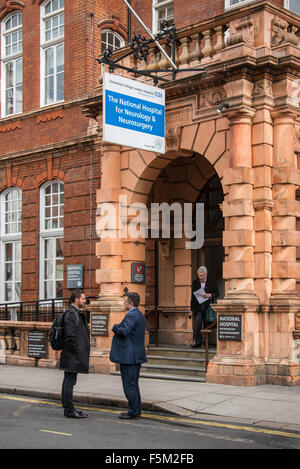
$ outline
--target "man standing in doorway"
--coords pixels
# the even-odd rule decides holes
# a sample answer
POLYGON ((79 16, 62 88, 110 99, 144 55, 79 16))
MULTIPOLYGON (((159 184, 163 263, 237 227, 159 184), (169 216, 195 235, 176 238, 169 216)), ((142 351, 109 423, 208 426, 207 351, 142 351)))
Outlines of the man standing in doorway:
POLYGON ((207 277, 207 268, 204 266, 200 266, 197 271, 197 279, 195 279, 192 286, 191 309, 195 318, 194 345, 193 343, 192 348, 200 348, 202 345, 202 335, 201 331, 203 322, 204 328, 207 328, 206 313, 207 309, 209 305, 213 298, 215 299, 219 296, 219 292, 211 279, 207 277))
POLYGON ((76 410, 73 404, 73 388, 77 381, 77 373, 88 373, 89 369, 89 365, 90 343, 88 325, 85 315, 86 297, 84 293, 80 290, 75 290, 71 293, 70 300, 70 305, 64 315, 63 327, 64 335, 64 343, 61 355, 59 368, 64 371, 64 378, 62 388, 62 404, 64 408, 64 416, 71 418, 86 418, 88 415, 76 410))
POLYGON ((138 418, 141 413, 141 400, 138 381, 139 377, 141 364, 147 361, 145 350, 145 333, 146 323, 144 315, 138 308, 140 302, 140 298, 138 294, 134 292, 130 292, 126 294, 124 305, 127 313, 121 322, 113 326, 112 330, 115 334, 113 338, 110 354, 110 360, 115 363, 119 363, 124 393, 128 401, 129 411, 121 414, 118 418, 125 419, 131 419, 138 418))

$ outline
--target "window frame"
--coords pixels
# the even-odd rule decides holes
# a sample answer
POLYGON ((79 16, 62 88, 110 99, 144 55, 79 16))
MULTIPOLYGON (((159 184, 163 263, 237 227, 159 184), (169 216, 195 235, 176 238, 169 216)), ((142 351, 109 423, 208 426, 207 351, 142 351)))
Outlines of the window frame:
POLYGON ((224 7, 225 11, 230 10, 236 8, 238 8, 247 4, 254 3, 259 0, 239 0, 239 3, 238 3, 234 5, 230 5, 230 0, 225 0, 225 4, 224 7))
POLYGON ((0 261, 0 299, 1 303, 9 303, 21 301, 22 281, 22 192, 20 188, 14 186, 3 191, 0 195, 0 261), (5 217, 6 213, 6 209, 5 205, 6 201, 6 196, 14 191, 18 192, 19 196, 17 200, 20 201, 21 208, 20 213, 21 230, 10 233, 5 233, 6 222, 5 217), (7 243, 12 243, 13 247, 12 260, 13 267, 12 270, 12 279, 10 282, 5 280, 6 274, 5 247, 7 243), (12 288, 13 295, 11 300, 5 300, 5 287, 6 283, 11 283, 13 287, 16 283, 20 283, 20 297, 16 299, 15 292, 15 288, 12 288), (16 261, 15 252, 17 243, 20 243, 20 259, 16 261), (16 281, 16 262, 20 263, 20 279, 16 281))
POLYGON ((22 114, 23 94, 23 16, 21 10, 15 10, 7 15, 1 22, 1 78, 2 76, 1 85, 1 118, 22 114), (22 36, 21 41, 17 40, 17 44, 21 44, 21 47, 16 52, 12 52, 8 55, 6 55, 6 49, 5 38, 9 35, 20 32, 21 30, 22 36), (8 63, 13 63, 13 75, 12 86, 8 88, 7 86, 6 73, 6 67, 8 63), (6 93, 8 89, 13 89, 13 111, 7 114, 7 104, 6 93), (21 19, 21 23, 7 31, 5 30, 5 26, 9 19, 18 15, 21 19), (17 78, 17 62, 21 60, 21 72, 22 70, 21 82, 17 85, 16 76, 17 78), (21 109, 17 111, 17 88, 21 88, 21 109))
MULTIPOLYGON (((57 239, 62 239, 64 242, 64 228, 62 227, 46 229, 45 226, 45 210, 46 206, 45 203, 46 189, 53 184, 57 183, 62 185, 64 190, 64 183, 59 180, 51 180, 42 185, 40 189, 40 256, 39 263, 40 267, 39 284, 39 295, 41 300, 47 300, 46 295, 45 282, 47 281, 45 277, 45 244, 46 240, 51 240, 55 243, 52 246, 52 254, 54 253, 57 239)), ((52 283, 52 292, 55 291, 55 286, 57 281, 61 281, 64 282, 64 274, 62 280, 56 277, 56 260, 59 259, 64 261, 64 254, 62 258, 57 258, 56 256, 52 256, 52 260, 55 261, 55 265, 53 265, 53 275, 50 280, 52 283)), ((64 206, 64 203, 60 205, 64 206)), ((64 253, 64 247, 63 249, 63 255, 64 253)), ((56 295, 51 297, 53 298, 57 295, 56 295)), ((61 191, 58 192, 61 194, 61 191)))
POLYGON ((153 0, 152 3, 152 28, 153 34, 156 34, 160 31, 157 29, 158 15, 158 11, 165 7, 172 5, 173 7, 173 22, 174 20, 174 1, 172 0, 163 0, 158 2, 158 0, 153 0))
POLYGON ((290 4, 290 0, 284 0, 284 8, 285 8, 291 12, 297 15, 299 13, 297 13, 292 10, 291 11, 290 4))
POLYGON ((108 48, 106 46, 104 50, 103 48, 103 46, 102 35, 105 33, 111 33, 115 39, 116 37, 120 42, 120 47, 115 47, 117 48, 112 49, 112 51, 117 50, 125 46, 125 41, 121 35, 119 33, 108 28, 104 28, 101 32, 101 51, 102 55, 104 51, 106 49, 108 48))
MULTIPOLYGON (((45 27, 46 21, 60 15, 65 13, 65 7, 58 9, 47 14, 45 12, 46 6, 54 0, 45 0, 45 2, 41 5, 40 10, 40 64, 40 106, 43 107, 52 105, 58 103, 64 102, 64 97, 61 99, 57 99, 57 91, 58 75, 65 74, 65 29, 63 35, 59 35, 55 38, 45 39, 45 27), (49 75, 54 77, 53 82, 54 98, 49 102, 47 102, 46 91, 46 51, 51 49, 54 51, 53 56, 53 74, 49 75), (57 57, 58 55, 57 50, 62 44, 64 48, 63 55, 63 72, 57 72, 57 57)), ((65 21, 63 22, 63 28, 65 28, 65 21)), ((62 93, 64 94, 64 88, 62 93)))

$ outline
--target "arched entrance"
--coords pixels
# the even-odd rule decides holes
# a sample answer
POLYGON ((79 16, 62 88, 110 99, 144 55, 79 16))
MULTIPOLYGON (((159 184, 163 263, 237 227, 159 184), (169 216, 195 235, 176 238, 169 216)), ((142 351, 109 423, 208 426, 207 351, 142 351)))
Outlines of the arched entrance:
POLYGON ((192 319, 190 314, 191 286, 192 281, 196 276, 196 271, 199 265, 207 265, 210 277, 217 283, 221 297, 224 297, 224 281, 222 275, 222 265, 224 258, 224 249, 222 245, 222 232, 224 228, 224 224, 220 205, 224 199, 222 186, 219 177, 211 164, 201 155, 194 153, 190 156, 179 156, 171 161, 160 173, 153 185, 148 200, 148 209, 155 204, 166 204, 170 207, 182 207, 182 225, 184 217, 184 209, 189 204, 193 205, 193 232, 199 231, 203 228, 197 225, 195 211, 196 203, 204 204, 204 239, 200 247, 191 249, 187 248, 187 239, 182 228, 183 237, 179 237, 174 226, 175 210, 171 212, 170 223, 170 237, 166 238, 161 231, 158 239, 145 239, 145 257, 147 272, 147 280, 145 288, 145 305, 148 321, 148 328, 151 332, 157 325, 150 313, 156 311, 160 311, 159 326, 157 333, 156 340, 159 344, 170 345, 190 345, 193 337, 192 319))
MULTIPOLYGON (((230 166, 230 157, 228 149, 228 135, 229 127, 227 118, 218 118, 210 121, 187 125, 167 132, 172 138, 167 139, 168 150, 164 156, 150 152, 106 143, 102 147, 102 180, 101 187, 97 192, 97 200, 98 208, 105 204, 114 209, 115 213, 120 213, 124 199, 129 208, 141 202, 145 206, 150 203, 159 184, 162 192, 167 188, 166 195, 168 203, 178 199, 178 189, 181 188, 181 201, 195 204, 202 190, 209 180, 217 175, 221 184, 224 170, 230 166), (185 180, 181 180, 183 173, 185 180), (168 182, 164 180, 164 174, 168 182), (172 183, 173 174, 175 179, 172 183)), ((91 312, 108 314, 108 332, 111 325, 122 320, 124 314, 123 305, 123 296, 125 287, 140 294, 141 300, 140 308, 145 312, 147 305, 154 304, 159 292, 155 288, 155 282, 151 284, 151 266, 147 264, 145 284, 132 282, 131 270, 134 263, 145 262, 150 250, 148 243, 154 240, 121 236, 124 223, 130 223, 130 216, 118 228, 112 230, 112 236, 102 237, 96 247, 96 254, 100 261, 100 267, 96 273, 96 280, 101 285, 99 301, 90 307, 91 312)), ((192 319, 186 314, 189 310, 193 272, 193 259, 190 250, 185 249, 185 239, 174 239, 175 244, 170 252, 174 255, 172 288, 169 292, 175 304, 185 307, 184 315, 172 315, 173 326, 168 320, 166 326, 168 338, 170 330, 177 330, 176 343, 189 343, 192 339, 192 319)), ((113 365, 109 362, 107 353, 98 355, 97 350, 109 350, 112 335, 109 331, 108 337, 95 337, 95 351, 92 355, 92 362, 97 368, 104 370, 111 369, 113 365)), ((170 247, 167 242, 160 255, 166 257, 170 247)), ((103 215, 98 211, 97 226, 103 215)), ((154 241, 151 255, 155 257, 154 241)), ((166 301, 166 291, 161 290, 166 301)), ((172 341, 176 338, 173 333, 172 341)))

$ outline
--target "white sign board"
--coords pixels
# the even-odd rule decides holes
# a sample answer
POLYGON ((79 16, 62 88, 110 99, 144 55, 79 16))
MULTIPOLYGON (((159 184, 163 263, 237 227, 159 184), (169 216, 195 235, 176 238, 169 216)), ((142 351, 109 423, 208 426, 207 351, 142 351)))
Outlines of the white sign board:
POLYGON ((158 153, 165 153, 165 91, 159 88, 134 80, 123 77, 123 76, 105 73, 103 83, 103 140, 109 142, 155 152, 158 153))

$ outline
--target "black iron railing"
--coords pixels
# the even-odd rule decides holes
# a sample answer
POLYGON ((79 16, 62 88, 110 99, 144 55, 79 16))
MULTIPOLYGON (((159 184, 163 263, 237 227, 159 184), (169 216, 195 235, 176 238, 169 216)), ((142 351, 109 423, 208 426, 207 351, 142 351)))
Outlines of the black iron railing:
MULTIPOLYGON (((61 313, 65 311, 69 304, 69 298, 63 298, 57 299, 38 300, 4 303, 0 304, 0 320, 13 321, 28 321, 51 322, 61 313)), ((87 305, 90 299, 94 299, 99 297, 89 296, 88 298, 87 305)))

